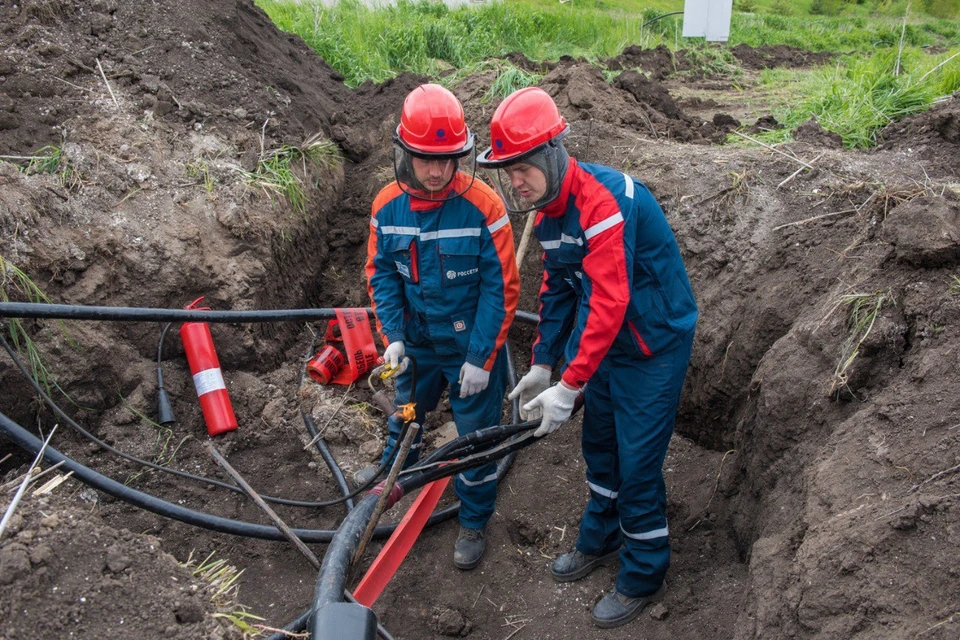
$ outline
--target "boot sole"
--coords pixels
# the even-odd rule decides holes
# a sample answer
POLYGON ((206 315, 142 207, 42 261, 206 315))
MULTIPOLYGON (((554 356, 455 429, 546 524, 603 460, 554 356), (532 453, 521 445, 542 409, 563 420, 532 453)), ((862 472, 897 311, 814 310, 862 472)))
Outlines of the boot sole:
POLYGON ((455 567, 460 570, 467 571, 475 569, 480 563, 485 554, 486 549, 485 545, 483 551, 473 562, 466 562, 458 561, 455 556, 454 561, 455 567))
POLYGON ((464 563, 454 560, 455 567, 460 570, 467 571, 475 569, 480 563, 482 559, 483 555, 481 555, 477 560, 471 563, 464 563))
POLYGON ((636 618, 650 605, 662 601, 665 591, 665 582, 657 592, 645 598, 645 601, 640 604, 626 614, 617 618, 606 620, 599 619, 592 615, 592 621, 597 628, 608 629, 618 627, 626 624, 632 621, 636 618))
POLYGON ((557 574, 551 566, 550 572, 555 581, 560 582, 569 582, 579 580, 586 576, 599 566, 606 566, 619 556, 619 548, 583 566, 577 570, 566 574, 557 574))

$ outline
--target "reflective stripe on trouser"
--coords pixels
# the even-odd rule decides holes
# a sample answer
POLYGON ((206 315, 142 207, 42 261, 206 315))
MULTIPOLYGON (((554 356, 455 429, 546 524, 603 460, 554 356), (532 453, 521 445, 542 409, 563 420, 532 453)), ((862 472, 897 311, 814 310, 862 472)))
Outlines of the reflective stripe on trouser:
MULTIPOLYGON (((416 421, 422 425, 426 413, 435 409, 444 390, 449 385, 449 397, 459 435, 464 435, 486 427, 500 424, 502 401, 506 384, 506 358, 498 356, 490 376, 488 387, 483 392, 464 398, 459 398, 460 386, 458 381, 463 359, 454 356, 438 357, 432 348, 408 344, 405 350, 416 358, 418 374, 416 394, 416 421)), ((463 526, 477 529, 484 526, 494 511, 496 492, 496 463, 491 463, 458 474, 455 480, 455 493, 461 501, 459 520, 463 526)), ((401 421, 392 416, 388 421, 389 435, 382 460, 387 460, 395 446, 402 427, 401 421)), ((408 368, 398 379, 396 400, 398 404, 406 403, 409 397, 412 378, 412 368, 408 368)), ((411 466, 419 459, 421 448, 417 447, 408 456, 404 468, 411 466)), ((414 443, 420 445, 420 435, 414 443)))
POLYGON ((620 566, 616 586, 619 592, 630 597, 648 595, 656 591, 663 582, 670 560, 665 488, 662 467, 675 422, 679 399, 690 357, 693 332, 675 349, 649 359, 640 359, 611 349, 586 387, 582 443, 590 495, 581 523, 577 547, 583 554, 602 555, 620 547, 620 566))

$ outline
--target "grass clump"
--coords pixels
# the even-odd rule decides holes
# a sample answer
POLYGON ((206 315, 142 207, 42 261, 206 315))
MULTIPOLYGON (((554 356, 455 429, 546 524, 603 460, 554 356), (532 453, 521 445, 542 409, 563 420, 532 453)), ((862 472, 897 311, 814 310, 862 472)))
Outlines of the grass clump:
POLYGON ((209 164, 206 159, 199 157, 185 165, 185 172, 187 177, 194 180, 203 187, 207 195, 208 199, 213 199, 213 191, 216 183, 216 179, 211 170, 209 164))
POLYGON ((894 303, 893 298, 886 292, 881 291, 873 293, 861 293, 849 294, 842 296, 837 306, 846 307, 849 311, 844 327, 847 336, 842 344, 840 357, 831 382, 830 395, 834 394, 847 385, 850 369, 859 354, 860 347, 870 334, 881 310, 885 304, 894 303))
MULTIPOLYGON (((175 458, 181 447, 191 436, 184 436, 175 446, 171 447, 171 441, 174 436, 173 430, 166 426, 158 423, 150 418, 127 401, 118 391, 120 399, 124 406, 142 421, 156 429, 157 437, 154 444, 154 462, 161 466, 168 466, 175 458)), ((127 477, 124 484, 129 485, 151 469, 145 468, 127 477)))
POLYGON ((277 196, 284 197, 297 213, 304 213, 307 200, 304 191, 304 180, 308 173, 308 162, 323 166, 339 166, 340 158, 336 145, 317 133, 299 146, 284 145, 278 149, 261 152, 256 170, 252 172, 240 170, 242 177, 248 185, 262 189, 268 197, 277 196))
POLYGON ((960 277, 952 274, 948 289, 948 293, 953 296, 960 296, 960 277))
MULTIPOLYGON (((26 329, 23 320, 16 318, 9 318, 6 324, 14 349, 26 358, 33 379, 44 388, 49 396, 55 387, 64 397, 73 402, 56 382, 42 359, 36 343, 26 329)), ((50 303, 49 298, 29 276, 6 258, 0 255, 0 302, 24 301, 35 303, 50 303)), ((58 320, 61 331, 69 343, 74 344, 66 332, 66 326, 62 320, 58 320)))
POLYGON ((193 551, 191 551, 186 562, 182 563, 183 566, 204 583, 204 594, 217 610, 212 616, 229 622, 240 629, 244 638, 251 638, 260 634, 260 630, 251 625, 250 621, 263 621, 263 618, 249 613, 238 601, 239 586, 238 581, 243 572, 222 559, 215 559, 212 551, 203 561, 197 562, 194 558, 193 551))
POLYGON ((703 75, 718 75, 733 76, 742 75, 742 70, 738 61, 726 46, 713 46, 705 45, 692 47, 686 50, 686 60, 693 68, 685 73, 696 76, 703 75))
POLYGON ((507 97, 515 91, 526 87, 538 85, 543 75, 526 71, 507 62, 500 66, 496 77, 482 101, 486 102, 495 99, 501 99, 507 97))
POLYGON ((48 145, 39 149, 31 155, 23 156, 0 156, 0 160, 6 160, 14 162, 21 172, 27 175, 47 174, 55 175, 62 186, 71 189, 78 189, 83 185, 78 173, 68 161, 61 146, 48 145))

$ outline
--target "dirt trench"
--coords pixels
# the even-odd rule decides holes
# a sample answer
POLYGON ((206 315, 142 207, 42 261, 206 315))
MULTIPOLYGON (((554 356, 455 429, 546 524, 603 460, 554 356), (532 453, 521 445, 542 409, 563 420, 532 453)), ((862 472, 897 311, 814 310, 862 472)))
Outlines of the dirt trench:
MULTIPOLYGON (((550 581, 546 564, 571 545, 586 496, 577 419, 518 458, 501 489, 487 556, 476 572, 458 573, 450 561, 456 522, 439 524, 426 532, 373 610, 395 637, 546 638, 702 638, 956 637, 958 512, 956 358, 960 296, 953 284, 959 259, 955 101, 888 130, 882 149, 847 153, 812 140, 784 147, 815 169, 764 149, 721 146, 726 119, 689 114, 673 96, 695 81, 653 73, 664 52, 650 53, 647 74, 625 73, 611 86, 596 67, 571 59, 553 66, 542 81, 572 125, 568 148, 581 160, 608 164, 638 176, 653 189, 678 237, 702 314, 666 472, 673 556, 667 600, 629 627, 600 634, 589 622, 589 609, 615 577, 610 567, 567 586, 550 581), (881 305, 850 366, 840 371, 850 334, 850 308, 857 300, 881 305)), ((4 50, 0 154, 24 155, 50 143, 60 145, 65 158, 53 173, 28 174, 0 162, 0 255, 28 273, 54 302, 178 308, 201 294, 214 309, 364 306, 362 274, 370 201, 391 176, 389 141, 402 100, 423 79, 407 74, 353 91, 296 37, 280 33, 251 2, 164 2, 146 6, 52 1, 0 6, 4 50), (340 161, 295 166, 305 181, 304 211, 243 182, 241 170, 254 171, 262 151, 300 143, 317 131, 336 145, 340 161)), ((229 609, 184 562, 213 554, 242 569, 238 600, 275 627, 299 615, 311 598, 316 571, 289 545, 209 532, 145 512, 70 480, 50 496, 27 498, 0 546, 2 637, 238 637, 239 630, 211 613, 229 609)), ((262 493, 309 501, 338 495, 320 457, 308 451, 300 410, 310 413, 347 472, 376 457, 383 423, 364 390, 298 384, 303 357, 323 324, 215 325, 215 341, 241 427, 216 442, 235 467, 262 493)), ((58 395, 66 411, 114 448, 193 472, 223 478, 200 446, 206 433, 176 332, 165 340, 164 375, 178 421, 169 433, 141 419, 154 414, 158 323, 25 323, 69 402, 58 395)), ((264 517, 242 496, 127 464, 61 425, 53 446, 102 473, 183 506, 258 523, 264 517)), ((48 429, 56 421, 6 359, 0 373, 2 412, 26 427, 48 429)), ((496 101, 485 97, 494 77, 481 73, 454 86, 481 144, 496 101)), ((334 530, 345 510, 277 508, 295 526, 334 530)), ((521 309, 535 311, 539 255, 531 250, 522 267, 521 309)), ((24 470, 30 457, 0 443, 7 477, 24 470)), ((512 335, 519 363, 529 358, 530 330, 519 326, 512 335)), ((428 422, 428 444, 438 438, 450 413, 440 410, 428 422)))

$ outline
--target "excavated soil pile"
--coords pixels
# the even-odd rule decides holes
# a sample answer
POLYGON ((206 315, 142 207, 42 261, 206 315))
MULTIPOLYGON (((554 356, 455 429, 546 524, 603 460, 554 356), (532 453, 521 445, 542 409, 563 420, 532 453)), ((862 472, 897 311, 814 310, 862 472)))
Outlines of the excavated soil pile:
POLYGON ((945 166, 952 170, 954 174, 960 174, 960 97, 954 96, 926 112, 911 116, 899 122, 891 123, 881 132, 879 148, 903 150, 912 155, 916 152, 925 163, 945 166))
MULTIPOLYGON (((709 98, 672 97, 676 61, 630 47, 618 59, 623 73, 610 85, 599 68, 570 59, 537 68, 572 128, 568 143, 574 156, 636 174, 652 188, 676 233, 701 310, 693 358, 665 470, 673 556, 666 599, 628 627, 600 633, 589 622, 589 609, 614 582, 614 567, 562 586, 549 579, 548 562, 571 547, 587 492, 579 446, 580 418, 520 454, 502 484, 486 556, 477 571, 462 573, 452 567, 455 520, 427 528, 373 610, 396 638, 852 638, 957 638, 960 528, 960 439, 957 359, 960 330, 960 216, 956 154, 956 100, 886 128, 880 149, 851 153, 803 131, 780 151, 706 144, 738 124, 730 116, 691 117, 683 106, 709 109, 709 98)), ((49 0, 0 5, 0 156, 59 155, 42 166, 13 158, 0 163, 0 257, 23 271, 54 303, 177 308, 202 295, 214 309, 276 309, 365 305, 363 270, 371 200, 392 175, 390 140, 404 95, 425 79, 410 74, 352 90, 297 37, 279 32, 250 0, 166 0, 150 3, 49 0), (321 159, 291 163, 303 186, 303 206, 296 207, 249 172, 317 135, 321 159)), ((228 619, 244 607, 275 628, 293 620, 311 601, 317 571, 292 545, 213 532, 148 512, 70 479, 44 496, 28 490, 0 544, 0 637, 227 638, 243 635, 228 619), (243 569, 235 595, 199 566, 205 559, 243 569)), ((44 406, 5 354, 0 371, 0 412, 35 432, 60 424, 50 445, 109 478, 183 508, 263 524, 261 511, 240 493, 121 459, 110 449, 219 481, 227 479, 205 450, 206 431, 175 324, 162 346, 163 374, 177 420, 167 428, 153 424, 160 322, 24 321, 60 406, 102 441, 90 442, 44 406)), ((364 381, 350 387, 301 382, 302 365, 325 323, 212 324, 213 336, 240 428, 213 441, 245 479, 263 494, 309 502, 341 495, 302 421, 308 414, 346 473, 377 457, 384 425, 364 381)), ((488 98, 493 70, 454 85, 482 148, 496 99, 488 98)), ((274 505, 291 526, 333 533, 346 509, 274 505)), ((540 252, 531 249, 522 262, 521 309, 535 311, 540 252)), ((2 438, 0 456, 4 483, 20 478, 33 458, 2 438)), ((442 440, 450 414, 443 404, 426 424, 428 448, 442 440)), ((531 329, 518 326, 512 335, 521 374, 529 357, 531 329)), ((27 299, 8 265, 3 295, 27 299)), ((822 59, 787 49, 782 58, 807 64, 822 59)), ((374 541, 361 564, 364 570, 381 545, 374 541)), ((400 518, 409 497, 384 520, 400 518)), ((519 246, 524 220, 512 225, 519 246)), ((764 65, 779 54, 760 49, 764 65)), ((753 126, 778 126, 766 115, 753 126)))

